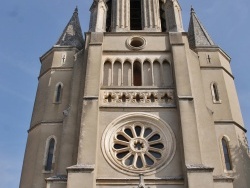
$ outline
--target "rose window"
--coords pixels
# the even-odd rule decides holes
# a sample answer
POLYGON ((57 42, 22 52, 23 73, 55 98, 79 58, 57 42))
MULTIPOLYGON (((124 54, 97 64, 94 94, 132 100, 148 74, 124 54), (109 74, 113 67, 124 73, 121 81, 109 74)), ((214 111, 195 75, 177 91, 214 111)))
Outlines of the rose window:
POLYGON ((114 154, 118 161, 123 165, 129 168, 134 169, 144 169, 152 166, 158 162, 162 158, 165 147, 163 143, 163 140, 160 135, 158 131, 150 127, 147 127, 142 124, 138 123, 131 126, 125 127, 118 131, 114 138, 113 148, 114 154))
POLYGON ((109 128, 106 131, 103 138, 103 147, 104 155, 108 161, 112 166, 117 167, 131 173, 147 173, 155 170, 161 168, 169 163, 173 156, 175 151, 175 144, 174 135, 170 127, 165 125, 160 121, 156 121, 157 124, 151 121, 147 120, 148 116, 147 118, 140 118, 140 121, 128 121, 109 128))

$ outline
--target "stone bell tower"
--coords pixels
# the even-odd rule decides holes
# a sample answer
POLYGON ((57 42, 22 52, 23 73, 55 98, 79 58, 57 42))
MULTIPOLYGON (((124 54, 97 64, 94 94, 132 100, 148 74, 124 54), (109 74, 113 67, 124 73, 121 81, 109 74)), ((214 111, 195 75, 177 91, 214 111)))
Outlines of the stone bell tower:
POLYGON ((91 14, 90 26, 83 39, 76 9, 72 17, 55 46, 40 58, 42 65, 37 94, 27 144, 20 187, 25 188, 132 188, 248 188, 250 184, 248 176, 250 165, 245 135, 246 131, 241 114, 232 72, 230 66, 230 57, 214 43, 192 8, 188 33, 184 31, 180 6, 177 0, 95 0, 90 8, 91 14))

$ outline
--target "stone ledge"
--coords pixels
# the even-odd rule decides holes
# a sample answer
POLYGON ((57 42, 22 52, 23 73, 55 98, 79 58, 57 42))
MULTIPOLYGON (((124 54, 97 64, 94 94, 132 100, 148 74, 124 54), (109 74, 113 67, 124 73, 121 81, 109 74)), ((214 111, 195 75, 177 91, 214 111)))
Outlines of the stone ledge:
POLYGON ((193 99, 193 96, 178 96, 178 99, 184 101, 193 101, 194 97, 193 99))
POLYGON ((214 182, 233 182, 235 178, 233 177, 221 175, 219 176, 214 176, 213 179, 214 177, 214 182))
POLYGON ((75 166, 68 167, 67 170, 68 173, 72 173, 76 172, 74 173, 81 172, 85 172, 90 173, 94 170, 95 166, 96 165, 73 165, 75 166))
POLYGON ((205 166, 206 165, 200 164, 192 164, 190 165, 186 165, 188 173, 189 172, 213 172, 214 168, 205 166))
MULTIPOLYGON (((97 180, 97 184, 100 185, 114 185, 118 186, 129 185, 138 185, 139 180, 140 182, 139 178, 118 178, 102 177, 98 177, 97 180)), ((146 185, 183 185, 184 183, 184 177, 182 176, 178 176, 174 177, 170 177, 152 178, 145 178, 144 181, 146 185)))
POLYGON ((58 175, 54 176, 47 178, 46 179, 47 183, 48 181, 55 182, 66 182, 67 180, 67 175, 58 175))

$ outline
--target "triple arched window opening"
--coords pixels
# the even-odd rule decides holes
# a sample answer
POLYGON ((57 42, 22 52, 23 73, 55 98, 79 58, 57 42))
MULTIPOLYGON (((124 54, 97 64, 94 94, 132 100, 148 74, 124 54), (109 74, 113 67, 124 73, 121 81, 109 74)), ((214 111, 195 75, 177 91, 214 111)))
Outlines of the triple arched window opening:
MULTIPOLYGON (((130 0, 130 30, 143 30, 143 22, 145 22, 145 20, 143 20, 143 15, 142 0, 130 0)), ((107 7, 106 24, 106 31, 109 32, 111 31, 112 17, 112 0, 108 0, 106 3, 107 7)), ((163 8, 163 4, 162 0, 159 0, 159 9, 161 24, 163 33, 164 32, 166 31, 166 27, 165 12, 163 8)))
POLYGON ((122 63, 120 61, 116 61, 112 63, 108 60, 104 62, 103 73, 103 86, 148 86, 165 87, 169 87, 173 86, 172 70, 171 66, 169 62, 165 60, 163 62, 155 61, 152 63, 146 59, 143 63, 138 60, 133 61, 135 62, 126 61, 122 63))

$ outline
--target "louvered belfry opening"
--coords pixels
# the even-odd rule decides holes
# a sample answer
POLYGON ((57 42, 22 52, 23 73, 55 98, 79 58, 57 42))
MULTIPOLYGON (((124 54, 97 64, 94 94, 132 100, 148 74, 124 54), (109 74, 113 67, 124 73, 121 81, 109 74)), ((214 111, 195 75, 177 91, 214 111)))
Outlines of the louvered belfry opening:
POLYGON ((160 16, 161 24, 162 32, 166 32, 167 28, 166 30, 166 26, 165 11, 163 9, 163 5, 164 3, 160 0, 159 3, 159 8, 160 16))
POLYGON ((142 30, 142 21, 141 4, 141 0, 130 0, 130 29, 133 30, 142 30))
POLYGON ((107 11, 106 26, 106 32, 111 32, 111 27, 112 13, 112 0, 109 0, 106 2, 108 10, 107 11))

